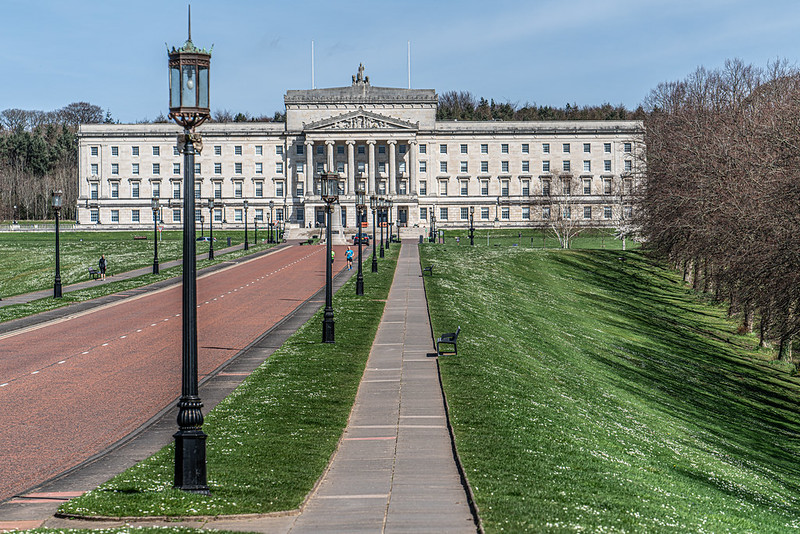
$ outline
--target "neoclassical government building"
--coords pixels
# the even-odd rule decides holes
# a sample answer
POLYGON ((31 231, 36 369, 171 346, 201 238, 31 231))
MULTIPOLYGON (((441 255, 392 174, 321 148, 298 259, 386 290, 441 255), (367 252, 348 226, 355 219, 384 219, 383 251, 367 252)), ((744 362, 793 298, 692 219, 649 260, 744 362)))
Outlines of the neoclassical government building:
MULTIPOLYGON (((438 97, 435 90, 373 87, 361 68, 349 86, 306 90, 288 90, 285 96, 286 123, 206 123, 198 128, 203 146, 195 161, 197 216, 208 220, 207 199, 214 198, 213 220, 215 227, 239 227, 252 222, 283 221, 290 228, 313 227, 323 220, 324 208, 319 189, 319 173, 326 171, 339 173, 341 194, 336 216, 345 227, 355 231, 355 190, 393 199, 393 218, 406 232, 423 233, 435 217, 437 227, 468 226, 470 207, 474 207, 475 227, 543 227, 564 216, 586 226, 615 226, 631 212, 630 197, 642 165, 643 125, 640 121, 562 121, 554 122, 448 121, 436 120, 438 97)), ((79 127, 77 225, 107 229, 152 228, 151 198, 160 198, 159 218, 166 228, 181 228, 183 160, 177 145, 178 126, 170 124, 92 124, 79 127)))

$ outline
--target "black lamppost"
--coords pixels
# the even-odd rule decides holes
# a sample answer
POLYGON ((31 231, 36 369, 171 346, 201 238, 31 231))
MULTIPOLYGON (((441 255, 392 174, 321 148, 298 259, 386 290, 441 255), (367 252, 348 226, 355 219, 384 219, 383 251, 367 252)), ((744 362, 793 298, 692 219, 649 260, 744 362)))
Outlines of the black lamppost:
POLYGON ((204 237, 204 217, 201 213, 200 217, 201 227, 201 237, 204 237))
POLYGON ((200 136, 194 130, 209 117, 209 84, 210 52, 196 47, 191 40, 191 25, 189 17, 188 39, 182 47, 169 51, 170 109, 169 117, 185 129, 179 139, 184 156, 184 192, 182 306, 182 384, 177 420, 179 429, 175 436, 175 469, 174 486, 181 490, 202 494, 210 494, 207 482, 206 461, 206 434, 202 431, 203 417, 198 385, 196 278, 195 207, 195 143, 200 141, 200 136))
POLYGON ((283 237, 285 234, 286 223, 289 219, 289 215, 287 209, 287 205, 286 198, 284 195, 283 208, 283 215, 281 223, 280 233, 276 235, 276 243, 281 242, 283 237))
POLYGON ((332 226, 332 220, 333 204, 338 201, 338 174, 326 173, 321 173, 321 192, 322 200, 326 202, 327 222, 326 234, 327 250, 325 259, 326 267, 326 303, 324 312, 323 327, 323 334, 322 339, 323 343, 334 343, 334 314, 332 306, 332 236, 331 228, 332 226))
POLYGON ((210 214, 209 221, 210 219, 209 231, 210 229, 210 242, 208 258, 209 260, 214 259, 214 250, 213 229, 214 207, 215 203, 213 197, 208 200, 208 207, 210 214))
POLYGON ((373 248, 371 270, 372 272, 377 273, 378 269, 376 247, 376 212, 378 204, 377 196, 373 194, 370 197, 370 206, 372 211, 373 217, 373 227, 372 238, 373 248))
POLYGON ((389 250, 390 245, 392 237, 392 224, 391 220, 392 216, 392 207, 393 201, 390 197, 386 200, 387 212, 387 233, 386 250, 389 250))
POLYGON ((386 200, 382 197, 378 199, 379 207, 379 211, 378 216, 380 228, 380 258, 384 258, 385 255, 384 236, 385 214, 386 200))
POLYGON ((55 216, 55 267, 54 290, 54 298, 62 298, 62 285, 60 271, 60 253, 59 230, 59 215, 62 204, 62 190, 52 191, 52 206, 55 216))
POLYGON ((248 200, 245 199, 243 202, 244 214, 244 250, 249 250, 249 246, 248 239, 247 213, 249 204, 248 200))
POLYGON ((362 188, 356 191, 356 209, 357 229, 358 253, 358 270, 356 284, 356 295, 364 295, 362 264, 362 248, 361 219, 366 215, 365 194, 362 188))
POLYGON ((436 234, 436 218, 435 213, 431 213, 431 242, 434 243, 438 243, 438 237, 436 234))
POLYGON ((274 206, 275 204, 273 200, 270 200, 269 204, 270 210, 270 226, 269 230, 268 243, 274 243, 277 241, 273 237, 273 228, 275 227, 274 210, 274 206))
POLYGON ((474 210, 475 210, 474 206, 470 206, 470 226, 469 231, 470 245, 474 245, 474 210))
POLYGON ((257 235, 258 227, 258 219, 256 218, 254 218, 254 245, 257 245, 258 243, 257 235))
POLYGON ((158 214, 160 206, 159 205, 159 200, 157 197, 153 197, 151 201, 151 208, 153 212, 154 232, 154 249, 153 270, 153 274, 159 274, 158 246, 158 241, 157 224, 159 219, 158 214))

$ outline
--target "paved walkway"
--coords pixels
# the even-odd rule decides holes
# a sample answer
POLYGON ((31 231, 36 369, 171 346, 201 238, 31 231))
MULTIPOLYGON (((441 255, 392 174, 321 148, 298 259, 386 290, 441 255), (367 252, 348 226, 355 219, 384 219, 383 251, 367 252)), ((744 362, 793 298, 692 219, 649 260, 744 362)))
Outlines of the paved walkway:
MULTIPOLYGON (((476 527, 453 455, 435 357, 416 244, 403 244, 393 284, 347 427, 331 464, 301 513, 279 517, 258 517, 184 522, 185 526, 270 533, 347 532, 476 532, 476 527)), ((51 517, 39 525, 56 528, 98 528, 116 525, 111 523, 65 521, 51 517)), ((173 522, 138 521, 127 524, 177 524, 173 522)))

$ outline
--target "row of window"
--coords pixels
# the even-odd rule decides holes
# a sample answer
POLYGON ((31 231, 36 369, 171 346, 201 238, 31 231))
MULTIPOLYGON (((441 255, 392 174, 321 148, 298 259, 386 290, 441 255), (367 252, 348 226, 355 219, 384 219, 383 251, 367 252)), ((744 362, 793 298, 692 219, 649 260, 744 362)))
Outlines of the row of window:
MULTIPOLYGON (((94 157, 99 157, 99 146, 94 145, 90 147, 90 155, 94 157)), ((161 156, 161 146, 157 145, 152 145, 152 156, 161 156)), ((254 145, 254 154, 258 156, 263 155, 263 145, 254 145)), ((243 145, 234 145, 234 155, 243 155, 243 145)), ((131 146, 131 156, 140 156, 140 146, 131 146)), ((215 156, 222 156, 222 145, 215 145, 213 148, 215 156)), ((275 155, 283 156, 283 145, 275 145, 275 155)), ((119 146, 111 146, 111 156, 115 157, 119 156, 119 146)), ((173 144, 173 155, 178 156, 180 153, 179 147, 173 144)))
MULTIPOLYGON (((577 185, 582 188, 579 194, 588 195, 597 194, 592 192, 593 178, 583 178, 577 185)), ((610 195, 614 193, 613 178, 603 178, 601 182, 602 189, 599 194, 610 195)), ((560 195, 573 195, 573 181, 568 179, 562 179, 560 183, 560 195)), ((554 193, 550 179, 541 179, 541 186, 542 196, 550 196, 554 193)), ((464 179, 458 182, 460 196, 470 196, 470 180, 464 179)), ((511 180, 505 179, 499 181, 500 187, 500 196, 510 196, 510 190, 511 180)), ((520 182, 520 196, 530 196, 530 189, 531 181, 523 178, 520 182)), ((449 180, 438 180, 438 196, 448 196, 449 180)), ((478 181, 480 196, 489 196, 489 179, 482 179, 478 181)), ((622 184, 622 193, 628 195, 632 193, 633 183, 632 179, 623 179, 622 184)), ((419 183, 419 195, 428 195, 427 181, 422 179, 419 183)))
MULTIPOLYGON (((163 208, 159 216, 159 220, 163 222, 164 210, 170 210, 171 214, 172 222, 181 222, 181 208, 163 208)), ((254 215, 253 220, 257 222, 265 222, 265 210, 268 215, 269 211, 262 208, 257 208, 253 210, 254 215)), ((134 208, 131 212, 131 223, 137 223, 144 222, 141 216, 141 210, 134 208)), ((243 209, 236 207, 233 211, 234 222, 243 222, 243 209)), ((110 212, 110 219, 112 223, 120 223, 120 210, 112 209, 110 212)), ((90 209, 90 221, 97 224, 100 220, 99 209, 90 209)), ((222 208, 214 210, 214 221, 220 223, 224 222, 224 216, 222 208)), ((283 208, 274 208, 275 221, 283 222, 284 218, 284 212, 283 208)), ((203 209, 195 209, 195 220, 198 221, 204 220, 203 209)), ((151 210, 145 210, 150 213, 149 222, 156 222, 156 213, 151 210)))
MULTIPOLYGON (((465 221, 469 220, 469 207, 454 208, 444 207, 438 207, 437 221, 446 221, 450 220, 451 210, 459 209, 460 220, 465 221)), ((582 206, 582 218, 588 220, 594 219, 597 206, 582 206)), ((510 220, 510 207, 500 207, 499 210, 495 208, 495 216, 502 220, 510 220)), ((487 221, 490 220, 490 207, 481 207, 477 212, 477 217, 481 220, 487 221)), ((608 220, 613 219, 613 210, 612 206, 601 206, 602 218, 608 220)), ((541 206, 541 219, 546 220, 551 219, 553 207, 549 206, 541 206)), ((522 206, 520 211, 521 219, 526 220, 531 220, 531 206, 522 206)), ((429 213, 434 214, 433 208, 420 207, 420 219, 427 222, 429 213)), ((565 219, 572 219, 572 211, 571 206, 562 207, 562 217, 565 219)), ((632 218, 632 206, 627 205, 622 207, 622 213, 625 218, 632 218)))
MULTIPOLYGON (((152 163, 152 175, 157 176, 161 174, 161 163, 152 163)), ((99 164, 93 163, 90 166, 90 174, 93 176, 99 176, 99 164)), ((136 163, 131 163, 131 175, 140 175, 140 164, 136 163)), ((172 163, 173 175, 181 175, 181 163, 172 163)), ((111 163, 111 175, 116 176, 120 174, 119 164, 111 163)), ((234 174, 243 174, 243 164, 238 162, 234 164, 234 174)), ((255 174, 263 174, 263 163, 257 161, 254 168, 255 174)), ((277 162, 275 166, 275 174, 283 174, 283 162, 277 162)), ((214 163, 214 174, 222 174, 222 163, 214 163)), ((202 175, 202 163, 195 163, 195 174, 202 175)))

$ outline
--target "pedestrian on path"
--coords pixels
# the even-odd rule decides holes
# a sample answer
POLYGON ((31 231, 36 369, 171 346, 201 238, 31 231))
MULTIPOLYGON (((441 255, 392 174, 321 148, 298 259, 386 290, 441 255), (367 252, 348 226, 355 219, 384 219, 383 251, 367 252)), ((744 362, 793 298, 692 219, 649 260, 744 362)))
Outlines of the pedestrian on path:
POLYGON ((348 248, 346 254, 346 258, 347 262, 348 270, 352 270, 354 253, 352 249, 348 246, 348 248))
POLYGON ((331 250, 331 256, 330 261, 332 265, 334 263, 335 255, 335 251, 333 250, 331 250))
POLYGON ((104 255, 101 255, 99 262, 100 279, 104 281, 106 277, 107 261, 104 255))

